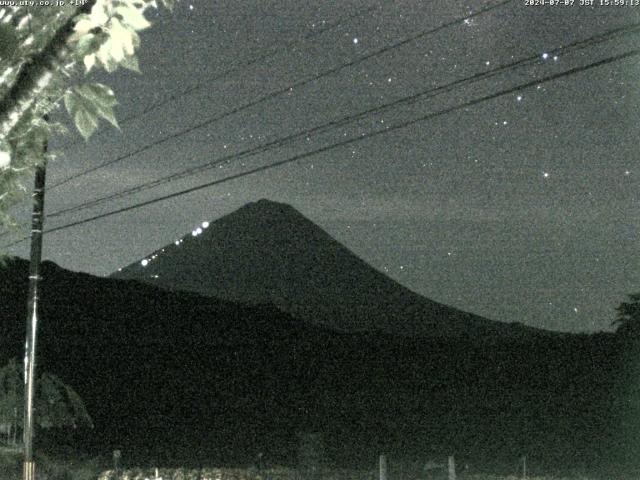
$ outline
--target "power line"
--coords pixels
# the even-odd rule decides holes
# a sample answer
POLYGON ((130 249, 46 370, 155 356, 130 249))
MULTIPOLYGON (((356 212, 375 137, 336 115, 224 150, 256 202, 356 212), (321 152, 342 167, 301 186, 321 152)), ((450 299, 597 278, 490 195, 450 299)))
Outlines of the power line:
MULTIPOLYGON (((424 97, 428 98, 452 89, 457 86, 492 77, 502 72, 532 63, 538 59, 538 55, 534 55, 481 73, 420 92, 377 107, 305 130, 235 154, 231 154, 220 159, 158 179, 103 197, 71 207, 51 213, 47 217, 52 218, 96 206, 102 203, 136 193, 141 191, 204 171, 218 165, 247 156, 252 156, 272 148, 276 148, 297 137, 305 136, 361 118, 369 114, 379 112, 398 105, 414 103, 424 97)), ((570 51, 603 42, 619 36, 635 33, 639 30, 640 24, 636 23, 610 30, 583 40, 578 40, 564 46, 549 50, 550 54, 564 52, 565 56, 570 51)))
MULTIPOLYGON (((134 210, 143 207, 227 182, 233 180, 275 168, 307 158, 324 152, 405 128, 433 118, 466 108, 537 85, 545 83, 619 61, 640 55, 640 49, 636 49, 582 66, 534 80, 491 94, 480 97, 458 105, 435 112, 376 131, 329 145, 276 162, 232 175, 200 185, 114 210, 88 218, 45 230, 45 233, 52 233, 76 226, 92 222, 104 218, 134 210)), ((7 248, 27 240, 29 237, 24 237, 2 247, 7 248)))
MULTIPOLYGON (((197 83, 186 89, 180 88, 173 91, 165 98, 157 102, 150 105, 138 113, 133 114, 118 122, 122 125, 141 117, 161 107, 178 99, 189 95, 233 73, 237 72, 275 56, 295 46, 296 44, 304 42, 312 38, 326 33, 341 25, 361 16, 368 14, 379 7, 373 6, 331 23, 323 28, 310 32, 298 39, 286 42, 284 46, 272 45, 266 49, 265 53, 231 66, 222 72, 212 78, 208 79, 206 83, 201 82, 197 83)), ((63 148, 67 148, 82 143, 78 140, 63 146, 63 148)), ((58 185, 55 185, 48 188, 53 188, 58 185)), ((66 182, 65 180, 59 184, 66 182)))
MULTIPOLYGON (((539 54, 531 56, 467 77, 450 82, 444 85, 425 90, 379 106, 370 108, 362 112, 354 114, 283 137, 271 141, 265 144, 247 149, 198 166, 189 168, 121 191, 48 214, 49 219, 93 207, 103 203, 137 193, 164 184, 202 172, 223 164, 272 149, 278 148, 295 139, 324 131, 334 127, 338 127, 373 114, 378 113, 402 105, 406 105, 450 91, 457 87, 493 77, 510 70, 530 65, 539 60, 539 54)), ((564 52, 564 54, 604 42, 616 37, 640 31, 640 23, 623 26, 583 40, 578 40, 564 46, 549 50, 549 54, 564 52)))
POLYGON ((257 99, 230 110, 222 114, 212 117, 180 131, 157 140, 126 154, 68 177, 50 186, 49 190, 54 189, 75 179, 124 160, 173 139, 214 123, 227 117, 270 100, 288 92, 292 89, 298 88, 341 71, 346 68, 359 64, 369 59, 405 45, 428 35, 434 34, 462 22, 466 19, 470 19, 492 11, 511 2, 513 0, 503 0, 495 4, 484 8, 474 13, 450 21, 428 30, 423 31, 405 39, 384 47, 352 61, 333 67, 318 74, 291 84, 284 88, 267 94, 257 99))

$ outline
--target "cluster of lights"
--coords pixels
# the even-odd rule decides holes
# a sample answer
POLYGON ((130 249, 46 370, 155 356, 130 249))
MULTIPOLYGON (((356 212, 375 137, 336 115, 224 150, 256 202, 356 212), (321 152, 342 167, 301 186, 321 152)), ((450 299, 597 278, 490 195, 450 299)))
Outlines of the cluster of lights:
POLYGON ((204 229, 208 228, 209 224, 209 222, 203 222, 202 224, 192 231, 192 236, 197 236, 203 233, 204 229))
MULTIPOLYGON (((192 236, 197 236, 203 233, 204 229, 209 228, 210 223, 206 221, 192 231, 192 236)), ((156 253, 151 255, 151 257, 145 258, 140 262, 143 268, 144 267, 148 266, 151 261, 156 259, 160 255, 156 253)), ((184 239, 178 239, 174 241, 174 245, 178 246, 184 242, 184 239)), ((165 249, 163 248, 159 253, 164 253, 165 249)), ((158 278, 156 275, 152 278, 158 278)))

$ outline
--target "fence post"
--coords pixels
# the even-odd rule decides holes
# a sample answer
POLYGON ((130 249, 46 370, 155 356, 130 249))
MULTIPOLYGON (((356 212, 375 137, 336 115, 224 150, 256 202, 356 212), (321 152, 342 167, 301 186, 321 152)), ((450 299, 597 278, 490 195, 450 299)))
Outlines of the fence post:
POLYGON ((454 456, 452 455, 448 457, 448 480, 456 480, 455 461, 454 456))
POLYGON ((113 453, 113 458, 115 475, 115 479, 118 480, 120 475, 119 466, 121 455, 121 451, 119 450, 114 450, 113 453))
POLYGON ((387 461, 387 457, 383 454, 381 454, 379 458, 379 480, 388 480, 387 461))

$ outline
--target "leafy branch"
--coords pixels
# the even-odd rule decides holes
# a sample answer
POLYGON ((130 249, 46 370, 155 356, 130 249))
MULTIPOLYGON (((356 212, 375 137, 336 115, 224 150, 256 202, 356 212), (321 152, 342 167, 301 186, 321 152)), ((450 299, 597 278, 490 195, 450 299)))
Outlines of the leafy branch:
POLYGON ((43 161, 43 146, 50 136, 63 131, 60 125, 44 122, 42 118, 60 105, 62 100, 80 134, 87 140, 98 127, 100 118, 118 128, 114 107, 118 104, 114 92, 107 86, 95 83, 70 86, 76 75, 85 75, 95 68, 101 68, 110 73, 121 67, 139 72, 139 66, 135 51, 141 46, 138 32, 152 26, 145 16, 148 8, 158 8, 158 3, 169 10, 173 9, 175 0, 89 0, 75 10, 38 9, 25 7, 0 7, 0 225, 10 226, 13 222, 7 210, 25 192, 21 179, 43 161))

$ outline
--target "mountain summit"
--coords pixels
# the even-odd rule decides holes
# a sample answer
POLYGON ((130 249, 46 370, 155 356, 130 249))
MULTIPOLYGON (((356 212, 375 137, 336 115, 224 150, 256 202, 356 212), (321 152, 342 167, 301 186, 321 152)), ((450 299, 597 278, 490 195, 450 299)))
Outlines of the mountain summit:
POLYGON ((211 223, 206 222, 188 235, 113 274, 117 278, 134 279, 172 290, 183 290, 234 301, 250 303, 272 303, 298 318, 348 331, 370 331, 381 330, 395 334, 449 338, 460 337, 529 336, 534 330, 518 325, 492 321, 430 300, 411 291, 370 266, 291 206, 266 200, 250 203, 211 223))

